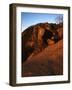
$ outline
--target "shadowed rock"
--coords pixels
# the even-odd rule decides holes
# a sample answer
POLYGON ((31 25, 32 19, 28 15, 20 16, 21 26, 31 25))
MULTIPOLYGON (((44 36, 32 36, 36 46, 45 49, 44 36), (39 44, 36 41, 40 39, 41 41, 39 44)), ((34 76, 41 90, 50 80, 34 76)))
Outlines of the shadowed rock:
POLYGON ((59 31, 55 30, 54 26, 55 27, 58 25, 54 24, 44 23, 40 23, 29 27, 25 30, 22 32, 22 61, 26 61, 28 57, 32 54, 33 51, 40 52, 49 45, 55 44, 57 41, 58 43, 60 36, 61 38, 60 33, 58 37, 58 32, 61 32, 58 30, 59 31))

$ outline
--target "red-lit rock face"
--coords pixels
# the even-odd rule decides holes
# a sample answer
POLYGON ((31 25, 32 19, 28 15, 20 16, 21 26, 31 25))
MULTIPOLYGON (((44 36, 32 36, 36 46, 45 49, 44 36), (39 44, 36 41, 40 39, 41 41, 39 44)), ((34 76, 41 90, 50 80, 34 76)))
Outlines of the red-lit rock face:
POLYGON ((63 26, 58 27, 60 26, 59 25, 53 24, 44 23, 41 23, 34 25, 28 28, 24 31, 22 33, 22 76, 32 76, 41 75, 50 74, 48 75, 53 74, 62 74, 62 66, 61 64, 63 63, 62 61, 63 59, 61 58, 63 57, 62 53, 63 55, 62 51, 63 53, 62 48, 63 50, 62 45, 63 45, 61 39, 62 41, 63 35, 63 26), (39 73, 40 68, 43 68, 43 70, 45 69, 45 73, 43 73, 44 71, 41 72, 39 73), (39 65, 40 65, 40 67, 36 69, 36 64, 39 65), (41 63, 42 65, 44 62, 44 66, 42 67, 41 63), (51 68, 51 72, 49 69, 47 68, 51 68), (35 68, 35 70, 33 69, 31 68, 35 68), (57 58, 61 57, 60 58, 60 59, 57 58), (60 62, 60 66, 59 63, 59 61, 60 62), (57 61, 55 60, 58 59, 57 61), (31 65, 32 62, 32 67, 31 65), (36 70, 39 69, 38 71, 36 70), (59 48, 56 48, 57 47, 59 48), (45 51, 46 50, 48 51, 45 51))
MULTIPOLYGON (((27 61, 22 64, 22 74, 23 78, 25 76, 41 76, 39 75, 43 76, 44 74, 44 76, 48 75, 46 76, 51 75, 62 75, 63 73, 63 40, 60 40, 59 42, 55 44, 45 48, 44 50, 36 55, 33 56, 33 55, 32 56, 30 55, 27 60, 27 61), (31 74, 29 74, 30 71, 31 74)), ((33 54, 34 54, 35 53, 31 53, 33 54)))

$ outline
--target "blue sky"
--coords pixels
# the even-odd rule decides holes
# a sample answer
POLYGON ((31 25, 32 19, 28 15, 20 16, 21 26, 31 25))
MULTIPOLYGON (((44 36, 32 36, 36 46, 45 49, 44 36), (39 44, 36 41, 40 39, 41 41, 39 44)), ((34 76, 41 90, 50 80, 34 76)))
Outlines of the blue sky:
POLYGON ((52 23, 56 23, 56 17, 60 16, 64 17, 63 16, 62 14, 55 14, 41 13, 31 13, 21 12, 21 25, 22 31, 29 27, 29 26, 39 23, 45 22, 52 23))

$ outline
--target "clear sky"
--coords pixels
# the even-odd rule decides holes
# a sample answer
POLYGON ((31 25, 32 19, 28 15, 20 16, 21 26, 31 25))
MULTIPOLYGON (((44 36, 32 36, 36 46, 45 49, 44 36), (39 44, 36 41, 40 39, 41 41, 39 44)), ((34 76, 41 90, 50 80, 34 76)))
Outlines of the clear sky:
POLYGON ((52 23, 56 23, 56 19, 58 16, 62 16, 63 18, 63 15, 61 14, 55 14, 41 13, 31 13, 21 12, 21 25, 22 31, 29 27, 29 26, 39 23, 45 22, 52 23))

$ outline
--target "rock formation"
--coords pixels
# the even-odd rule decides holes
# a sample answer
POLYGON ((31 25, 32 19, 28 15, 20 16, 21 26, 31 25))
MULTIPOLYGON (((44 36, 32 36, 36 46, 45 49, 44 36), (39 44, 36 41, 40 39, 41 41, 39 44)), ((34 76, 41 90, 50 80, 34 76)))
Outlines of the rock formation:
POLYGON ((63 60, 62 62, 63 58, 63 41, 62 43, 63 35, 63 26, 60 25, 60 26, 56 24, 52 24, 51 22, 51 24, 46 22, 47 23, 39 23, 35 25, 29 27, 25 30, 22 33, 22 76, 29 76, 44 75, 59 75, 63 73, 63 60), (43 70, 39 72, 40 68, 44 68, 43 69, 43 70), (43 65, 45 66, 41 67, 43 63, 43 65), (37 64, 37 68, 36 70, 36 66, 37 64), (44 71, 45 68, 45 73, 44 71), (40 67, 39 66, 40 64, 40 67))

